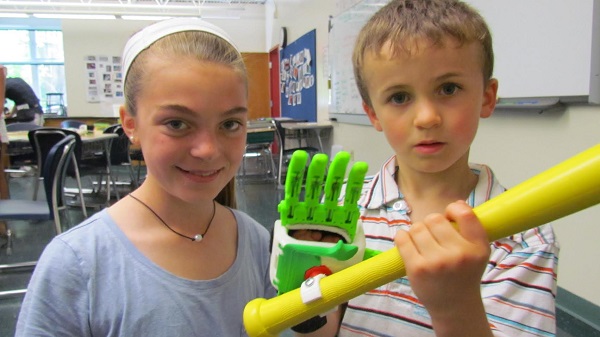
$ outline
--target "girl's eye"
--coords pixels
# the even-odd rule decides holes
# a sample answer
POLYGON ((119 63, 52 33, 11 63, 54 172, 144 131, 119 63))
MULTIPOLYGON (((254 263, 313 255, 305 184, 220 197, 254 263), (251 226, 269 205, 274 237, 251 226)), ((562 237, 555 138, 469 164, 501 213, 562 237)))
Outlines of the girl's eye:
POLYGON ((186 124, 183 121, 179 120, 171 120, 167 122, 166 123, 166 124, 170 129, 175 130, 181 130, 185 128, 186 128, 186 124))
POLYGON ((225 130, 232 131, 236 131, 240 129, 241 128, 241 124, 239 121, 233 120, 228 120, 223 123, 223 127, 225 130))
POLYGON ((409 99, 409 95, 406 93, 397 93, 393 95, 392 95, 390 99, 391 102, 398 105, 405 104, 409 99))
POLYGON ((442 86, 440 90, 440 94, 445 95, 452 95, 456 93, 460 88, 457 84, 453 83, 447 83, 443 85, 442 86))

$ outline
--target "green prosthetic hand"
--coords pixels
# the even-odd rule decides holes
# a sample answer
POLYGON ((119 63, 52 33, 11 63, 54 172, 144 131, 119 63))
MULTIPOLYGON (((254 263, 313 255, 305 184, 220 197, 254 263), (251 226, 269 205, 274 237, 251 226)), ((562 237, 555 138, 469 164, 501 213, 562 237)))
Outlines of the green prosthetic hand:
POLYGON ((338 152, 327 170, 328 158, 325 154, 318 154, 313 157, 307 170, 308 154, 303 151, 295 151, 288 167, 285 185, 285 199, 281 201, 278 207, 280 218, 275 224, 271 262, 271 281, 280 294, 299 288, 305 279, 320 274, 327 275, 336 272, 363 260, 367 256, 372 256, 371 252, 365 254, 365 240, 359 217, 359 210, 357 202, 361 194, 364 178, 368 168, 366 163, 358 162, 353 165, 345 182, 346 169, 350 160, 350 155, 346 152, 338 152), (300 240, 292 235, 301 232, 310 233, 319 232, 319 237, 329 237, 328 242, 300 240), (345 193, 343 201, 338 199, 345 186, 345 193), (334 242, 330 239, 335 238, 334 242))

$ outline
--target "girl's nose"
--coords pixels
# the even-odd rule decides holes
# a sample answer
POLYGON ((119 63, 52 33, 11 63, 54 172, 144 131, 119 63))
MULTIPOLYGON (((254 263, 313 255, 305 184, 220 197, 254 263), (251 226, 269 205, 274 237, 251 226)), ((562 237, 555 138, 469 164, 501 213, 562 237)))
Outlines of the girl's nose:
POLYGON ((210 158, 214 156, 218 149, 218 141, 217 136, 215 133, 208 131, 199 131, 195 137, 193 137, 190 154, 195 157, 202 158, 210 158))

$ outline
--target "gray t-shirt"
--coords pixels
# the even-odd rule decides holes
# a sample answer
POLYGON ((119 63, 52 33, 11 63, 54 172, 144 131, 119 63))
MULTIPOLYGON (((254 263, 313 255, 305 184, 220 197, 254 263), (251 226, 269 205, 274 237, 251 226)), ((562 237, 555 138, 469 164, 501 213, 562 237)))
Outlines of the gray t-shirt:
POLYGON ((269 280, 269 232, 243 212, 232 210, 238 225, 238 251, 234 264, 223 274, 216 279, 201 281, 180 278, 164 270, 145 257, 126 237, 106 211, 100 212, 76 227, 54 238, 45 249, 32 276, 18 319, 16 336, 211 336, 246 336, 242 321, 243 309, 248 302, 257 297, 270 298, 276 293, 269 280))

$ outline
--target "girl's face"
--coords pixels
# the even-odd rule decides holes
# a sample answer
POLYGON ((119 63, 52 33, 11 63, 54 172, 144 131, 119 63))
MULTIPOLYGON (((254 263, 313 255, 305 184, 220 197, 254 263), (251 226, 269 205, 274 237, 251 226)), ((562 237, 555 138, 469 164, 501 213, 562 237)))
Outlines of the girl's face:
POLYGON ((402 52, 392 56, 389 51, 389 46, 383 46, 381 55, 366 55, 364 70, 373 107, 363 106, 376 129, 383 132, 394 150, 401 169, 408 169, 429 173, 442 172, 457 164, 467 166, 469 148, 476 134, 479 119, 489 117, 495 107, 497 84, 496 80, 490 80, 486 84, 483 77, 480 45, 473 43, 458 46, 451 40, 447 39, 442 46, 432 46, 426 43, 419 43, 411 54, 402 52))
POLYGON ((147 179, 151 186, 159 186, 168 193, 180 199, 190 202, 207 199, 212 200, 235 175, 245 152, 247 112, 247 90, 243 77, 232 68, 222 64, 199 61, 190 57, 175 57, 168 59, 152 56, 147 59, 147 68, 141 92, 137 98, 137 112, 134 129, 132 133, 142 148, 148 171, 147 179))

